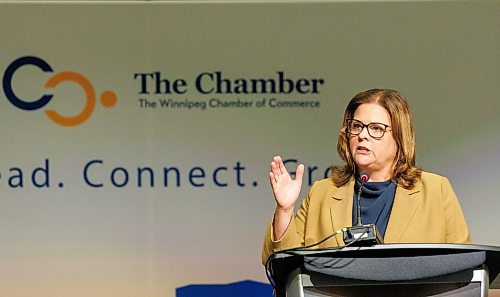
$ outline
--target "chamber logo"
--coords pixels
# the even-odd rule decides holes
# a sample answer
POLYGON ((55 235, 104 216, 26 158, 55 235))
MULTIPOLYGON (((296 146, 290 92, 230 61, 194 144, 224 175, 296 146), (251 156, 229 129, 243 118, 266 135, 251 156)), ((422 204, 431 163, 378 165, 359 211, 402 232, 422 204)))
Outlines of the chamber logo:
MULTIPOLYGON (((72 82, 78 84, 82 89, 85 95, 85 103, 84 107, 77 115, 71 116, 66 116, 62 115, 53 109, 49 109, 43 110, 49 119, 58 124, 66 127, 77 126, 86 121, 92 114, 95 108, 96 102, 96 96, 94 88, 92 84, 86 77, 79 73, 71 71, 58 72, 51 76, 45 84, 45 88, 52 89, 64 82, 72 82)), ((3 76, 3 86, 6 97, 13 105, 20 109, 27 111, 39 110, 48 104, 53 98, 54 94, 44 94, 35 101, 30 100, 26 101, 16 95, 12 87, 12 79, 15 73, 18 69, 27 65, 35 66, 39 68, 44 72, 55 72, 47 62, 40 58, 33 56, 24 56, 13 61, 7 68, 3 76)), ((108 108, 112 107, 116 104, 117 96, 113 91, 107 90, 100 94, 100 101, 103 106, 108 108)))

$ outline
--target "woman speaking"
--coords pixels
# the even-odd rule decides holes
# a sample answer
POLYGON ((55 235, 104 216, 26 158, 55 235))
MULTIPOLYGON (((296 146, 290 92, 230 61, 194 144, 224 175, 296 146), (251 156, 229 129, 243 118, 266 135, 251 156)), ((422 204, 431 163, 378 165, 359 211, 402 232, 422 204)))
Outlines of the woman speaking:
MULTIPOLYGON (((397 91, 386 89, 372 89, 358 94, 351 99, 345 111, 342 127, 338 139, 337 150, 345 165, 332 167, 332 177, 314 183, 296 214, 294 214, 294 206, 299 197, 304 169, 302 164, 297 167, 293 180, 284 165, 281 157, 276 156, 271 163, 269 178, 276 203, 276 207, 273 219, 265 235, 262 256, 263 264, 272 253, 286 249, 306 246, 319 242, 340 229, 355 225, 357 220, 357 194, 361 183, 360 172, 366 172, 369 177, 363 185, 359 200, 363 224, 375 224, 385 243, 470 243, 470 237, 467 225, 457 198, 447 178, 438 175, 422 171, 415 166, 415 139, 411 112, 405 98, 397 91)), ((342 234, 338 234, 316 246, 320 248, 340 246, 344 245, 342 234)))

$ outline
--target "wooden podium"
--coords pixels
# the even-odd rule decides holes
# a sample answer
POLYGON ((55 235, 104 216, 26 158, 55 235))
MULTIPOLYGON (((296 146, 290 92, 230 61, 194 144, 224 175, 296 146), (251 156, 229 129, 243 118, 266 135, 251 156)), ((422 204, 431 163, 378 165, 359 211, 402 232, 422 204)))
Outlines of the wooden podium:
POLYGON ((389 297, 456 296, 473 297, 488 296, 488 288, 500 288, 500 247, 477 245, 440 244, 382 244, 368 247, 345 247, 310 250, 287 250, 275 253, 270 257, 267 268, 275 287, 276 296, 299 297, 340 296, 389 297))

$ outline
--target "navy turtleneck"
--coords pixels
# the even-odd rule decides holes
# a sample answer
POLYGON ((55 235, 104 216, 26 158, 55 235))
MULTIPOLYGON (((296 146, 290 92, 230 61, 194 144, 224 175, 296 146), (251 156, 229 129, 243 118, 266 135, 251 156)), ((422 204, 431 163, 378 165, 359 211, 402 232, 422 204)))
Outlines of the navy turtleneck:
MULTIPOLYGON (((375 224, 382 237, 384 237, 389 219, 394 199, 396 188, 396 184, 390 180, 382 182, 364 182, 363 189, 360 197, 361 212, 362 224, 375 224)), ((353 227, 357 221, 357 195, 361 182, 357 176, 354 189, 353 218, 353 227)))

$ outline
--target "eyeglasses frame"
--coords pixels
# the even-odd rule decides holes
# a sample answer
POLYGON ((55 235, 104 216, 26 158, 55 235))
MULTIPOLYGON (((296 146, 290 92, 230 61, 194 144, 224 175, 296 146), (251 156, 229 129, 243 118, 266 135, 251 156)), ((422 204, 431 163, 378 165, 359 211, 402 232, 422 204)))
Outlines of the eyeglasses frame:
POLYGON ((366 127, 367 132, 369 136, 375 139, 382 139, 387 131, 388 133, 387 128, 391 128, 391 126, 383 123, 377 122, 373 122, 366 124, 358 120, 351 118, 346 120, 347 125, 346 126, 346 132, 351 135, 356 136, 362 133, 362 132, 366 127), (373 124, 378 124, 384 126, 384 129, 382 135, 378 137, 372 136, 370 132, 369 126, 373 124), (350 125, 349 124, 351 121, 355 121, 360 123, 363 126, 359 133, 352 133, 349 128, 350 125))

